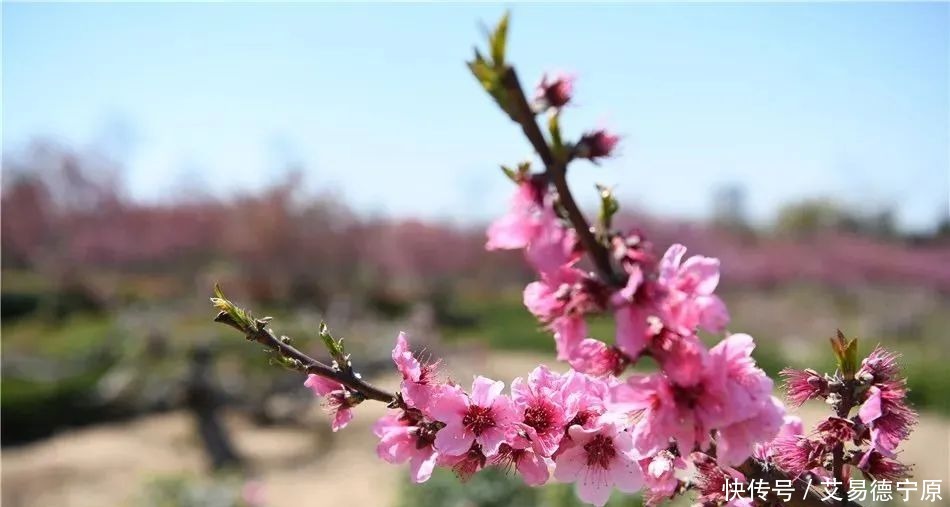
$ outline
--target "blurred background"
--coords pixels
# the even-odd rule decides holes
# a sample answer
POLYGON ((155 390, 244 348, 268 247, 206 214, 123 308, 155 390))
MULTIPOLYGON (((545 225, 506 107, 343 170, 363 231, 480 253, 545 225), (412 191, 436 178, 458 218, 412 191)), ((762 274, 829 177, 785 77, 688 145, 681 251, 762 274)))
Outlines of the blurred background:
MULTIPOLYGON (((553 341, 521 306, 521 290, 532 278, 519 253, 485 252, 484 226, 504 212, 512 187, 497 168, 531 156, 530 148, 462 65, 504 5, 52 5, 2 4, 2 503, 6 506, 251 506, 330 505, 574 505, 571 492, 561 485, 531 491, 501 472, 487 472, 462 487, 446 473, 422 487, 409 487, 407 470, 377 461, 370 427, 384 408, 365 404, 347 430, 331 436, 325 415, 295 375, 268 364, 260 349, 217 324, 207 300, 216 281, 238 302, 275 318, 274 328, 319 356, 315 326, 325 317, 335 335, 345 336, 361 370, 384 386, 395 386, 388 354, 398 329, 406 330, 461 380, 478 370, 508 381, 542 362, 553 363, 553 341)), ((757 337, 756 360, 773 375, 783 366, 831 368, 826 339, 838 328, 860 338, 865 354, 876 342, 901 352, 922 423, 903 454, 921 478, 950 481, 950 335, 950 133, 950 12, 947 4, 894 4, 514 6, 509 48, 523 80, 533 84, 545 70, 577 73, 577 97, 561 121, 571 135, 602 125, 623 134, 620 155, 598 166, 577 164, 569 177, 577 197, 591 214, 596 210, 595 181, 614 186, 623 206, 622 223, 641 227, 661 250, 674 241, 723 261, 721 291, 734 317, 730 328, 757 337)), ((594 336, 611 337, 610 323, 597 322, 594 336)), ((822 406, 805 406, 805 419, 824 413, 822 406)), ((618 496, 615 505, 637 504, 618 496)))

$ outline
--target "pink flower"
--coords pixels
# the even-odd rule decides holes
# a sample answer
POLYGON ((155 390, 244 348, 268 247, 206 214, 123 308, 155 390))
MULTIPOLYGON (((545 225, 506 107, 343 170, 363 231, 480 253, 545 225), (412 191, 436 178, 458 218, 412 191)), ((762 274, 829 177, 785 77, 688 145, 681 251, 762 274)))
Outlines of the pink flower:
POLYGON ((858 453, 855 458, 858 462, 858 468, 873 479, 880 481, 884 480, 889 481, 896 481, 908 477, 910 471, 910 467, 906 466, 895 460, 887 457, 872 449, 867 451, 858 453))
POLYGON ((674 383, 684 386, 694 385, 701 381, 706 372, 706 366, 708 353, 705 347, 695 335, 689 335, 683 336, 668 329, 663 329, 653 337, 650 346, 650 351, 652 355, 660 364, 663 371, 674 383))
POLYGON ((584 158, 595 162, 599 159, 611 155, 620 139, 619 136, 610 133, 603 129, 598 129, 584 134, 575 147, 575 155, 579 158, 584 158))
POLYGON ((614 487, 624 492, 631 493, 637 492, 643 484, 643 477, 629 433, 615 422, 605 421, 592 428, 586 429, 580 426, 572 426, 569 431, 571 440, 571 446, 556 456, 554 477, 563 482, 574 482, 577 495, 581 500, 599 506, 605 505, 614 487))
POLYGON ((438 454, 433 446, 435 431, 428 424, 417 421, 413 425, 410 417, 390 413, 382 417, 374 426, 373 430, 375 435, 381 439, 377 447, 377 454, 381 459, 394 464, 410 463, 411 475, 413 482, 420 483, 427 481, 431 475, 437 460, 438 454))
POLYGON ((696 500, 696 505, 717 505, 725 501, 726 482, 746 482, 745 476, 738 471, 727 466, 723 466, 715 459, 710 456, 700 452, 694 452, 688 456, 696 468, 695 486, 701 494, 696 500))
POLYGON ((465 452, 456 456, 442 454, 437 458, 437 465, 451 467, 454 472, 461 482, 466 482, 473 475, 484 467, 487 463, 488 459, 482 451, 481 446, 477 443, 473 443, 471 447, 465 452))
POLYGON ((567 359, 572 368, 578 371, 592 375, 599 376, 608 374, 619 375, 631 361, 616 347, 608 347, 604 342, 587 337, 571 350, 567 359))
POLYGON ((771 446, 773 462, 781 469, 795 478, 814 468, 822 466, 828 449, 819 442, 800 435, 781 436, 772 441, 771 446))
POLYGON ((584 275, 582 271, 567 266, 563 266, 552 272, 542 274, 542 279, 528 284, 523 293, 524 304, 530 312, 543 322, 549 322, 564 315, 571 300, 575 285, 583 279, 584 275))
POLYGON ((590 428, 597 424, 598 418, 606 413, 612 386, 604 379, 591 376, 572 370, 563 376, 562 392, 561 396, 565 403, 565 411, 568 420, 567 427, 578 425, 586 428, 590 428))
POLYGON ((512 398, 515 408, 521 415, 521 422, 532 430, 528 432, 529 440, 533 445, 534 451, 542 456, 552 456, 564 434, 567 420, 562 393, 563 380, 561 376, 552 372, 546 366, 540 366, 533 370, 526 381, 520 377, 516 378, 511 385, 512 398))
POLYGON ((810 369, 802 370, 798 370, 790 368, 785 368, 779 373, 785 380, 785 386, 787 399, 793 404, 800 407, 805 401, 827 396, 828 392, 828 382, 814 370, 810 369))
POLYGON ((477 442, 486 456, 493 456, 505 440, 506 434, 518 417, 510 398, 501 394, 505 383, 479 376, 474 379, 471 397, 456 386, 444 388, 431 404, 429 411, 433 417, 446 425, 436 434, 435 447, 443 455, 456 456, 466 453, 477 442))
POLYGON ((632 274, 635 269, 639 269, 643 266, 651 267, 655 261, 654 253, 652 243, 648 241, 640 230, 636 229, 632 229, 623 235, 616 235, 611 238, 611 253, 613 257, 623 268, 628 273, 632 274))
POLYGON ((771 396, 771 402, 753 416, 718 429, 716 440, 717 457, 721 463, 732 466, 738 466, 753 454, 757 444, 765 443, 774 438, 781 428, 784 421, 785 408, 781 401, 771 396))
POLYGON ((536 89, 535 99, 538 109, 543 110, 550 108, 560 108, 567 104, 571 99, 575 77, 571 75, 561 73, 555 75, 549 82, 547 73, 543 75, 536 89))
POLYGON ((615 329, 615 340, 617 345, 628 357, 637 358, 647 346, 649 338, 649 327, 647 323, 648 311, 637 305, 629 304, 619 307, 614 311, 615 329))
POLYGON ((772 442, 777 439, 785 437, 798 436, 802 436, 804 431, 802 421, 800 417, 791 415, 786 415, 783 419, 783 423, 773 441, 756 445, 753 455, 756 459, 763 461, 770 460, 774 454, 772 447, 772 442))
POLYGON ((857 435, 854 422, 849 419, 834 416, 830 416, 816 426, 816 431, 820 436, 821 441, 826 447, 830 448, 839 443, 846 443, 854 441, 857 435))
POLYGON ((669 450, 663 450, 652 456, 639 461, 643 473, 644 481, 650 493, 647 502, 650 506, 672 497, 681 483, 676 476, 676 470, 685 470, 687 466, 685 461, 678 456, 674 456, 669 450))
POLYGON ((537 229, 534 236, 529 242, 525 251, 526 257, 530 265, 539 273, 543 274, 556 272, 564 267, 572 265, 580 259, 580 253, 577 248, 578 239, 574 229, 565 227, 550 205, 546 203, 537 219, 537 229))
POLYGON ((409 348, 405 333, 400 332, 397 338, 396 344, 392 352, 392 358, 403 378, 401 391, 403 398, 410 407, 422 409, 428 405, 436 385, 434 375, 435 369, 433 364, 423 364, 414 357, 409 348))
POLYGON ((497 455, 492 459, 492 463, 507 467, 513 467, 521 476, 524 482, 530 486, 539 486, 547 482, 550 476, 549 459, 537 453, 531 442, 526 438, 516 434, 508 443, 502 444, 497 455))
POLYGON ((351 409, 354 403, 352 398, 348 394, 344 386, 338 382, 313 374, 309 374, 306 381, 304 382, 304 386, 309 388, 318 396, 324 397, 324 403, 327 408, 334 416, 331 425, 332 430, 335 432, 345 427, 353 419, 353 413, 351 409))
POLYGON ((752 337, 746 334, 732 334, 711 349, 709 353, 710 363, 707 371, 711 374, 722 373, 725 377, 724 385, 727 399, 729 403, 728 420, 723 423, 735 422, 758 412, 773 402, 771 397, 773 382, 756 364, 751 355, 755 345, 752 337))
POLYGON ((634 375, 627 379, 627 383, 618 385, 612 389, 611 409, 627 411, 637 421, 632 431, 635 446, 643 455, 650 455, 667 448, 671 437, 675 439, 682 455, 688 454, 697 444, 704 448, 710 442, 709 431, 714 428, 708 422, 720 420, 724 402, 719 393, 710 389, 703 383, 688 387, 674 385, 665 375, 658 373, 650 375, 634 375))
POLYGON ((512 200, 508 213, 491 224, 487 230, 488 240, 486 246, 487 250, 506 249, 518 249, 525 248, 539 233, 541 226, 541 204, 542 198, 539 186, 529 178, 518 184, 517 190, 512 200))
POLYGON ((897 362, 898 355, 890 352, 877 345, 868 357, 862 360, 861 366, 856 374, 857 379, 861 379, 873 384, 888 383, 900 380, 898 363, 897 362))
POLYGON ((871 445, 884 456, 893 458, 900 442, 908 438, 917 421, 917 414, 905 404, 906 389, 902 385, 894 382, 871 386, 868 390, 866 399, 860 408, 858 414, 861 420, 871 428, 871 445))
POLYGON ((564 316, 553 321, 550 327, 554 334, 558 360, 568 360, 573 355, 575 350, 586 337, 587 331, 586 323, 582 317, 576 316, 564 316))
POLYGON ((711 332, 721 332, 730 319, 722 301, 713 294, 719 281, 719 260, 714 258, 694 256, 682 262, 686 249, 683 245, 675 244, 667 250, 659 264, 658 282, 667 292, 662 304, 664 323, 679 333, 685 335, 692 334, 698 326, 711 332))

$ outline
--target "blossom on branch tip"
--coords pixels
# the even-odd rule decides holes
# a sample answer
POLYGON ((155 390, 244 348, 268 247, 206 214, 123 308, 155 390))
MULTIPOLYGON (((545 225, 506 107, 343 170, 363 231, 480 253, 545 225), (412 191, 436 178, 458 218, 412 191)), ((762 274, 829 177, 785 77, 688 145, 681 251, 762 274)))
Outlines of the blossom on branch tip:
POLYGON ((549 108, 560 108, 567 104, 572 98, 575 77, 571 75, 563 73, 557 73, 549 81, 547 73, 543 75, 536 89, 535 96, 535 103, 537 108, 542 111, 549 108))

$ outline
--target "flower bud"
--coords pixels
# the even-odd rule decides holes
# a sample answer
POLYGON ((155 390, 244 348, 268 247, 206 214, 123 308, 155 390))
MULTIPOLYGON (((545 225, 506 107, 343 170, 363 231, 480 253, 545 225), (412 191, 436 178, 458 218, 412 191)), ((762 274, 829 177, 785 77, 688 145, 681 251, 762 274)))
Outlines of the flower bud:
POLYGON ((575 156, 595 161, 600 158, 610 156, 619 141, 619 136, 608 132, 604 129, 594 130, 583 135, 575 147, 575 156))
POLYGON ((536 105, 539 111, 543 111, 550 108, 560 108, 567 104, 571 99, 573 90, 574 77, 566 74, 557 74, 549 82, 547 74, 543 75, 536 89, 535 100, 536 105))

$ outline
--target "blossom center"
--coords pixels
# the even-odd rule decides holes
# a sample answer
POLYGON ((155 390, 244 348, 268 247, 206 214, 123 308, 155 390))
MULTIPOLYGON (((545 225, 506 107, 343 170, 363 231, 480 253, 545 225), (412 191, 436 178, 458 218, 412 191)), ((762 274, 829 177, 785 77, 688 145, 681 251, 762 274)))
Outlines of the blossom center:
POLYGON ((568 423, 567 428, 569 428, 574 425, 578 425, 583 426, 587 424, 592 419, 598 415, 590 410, 584 409, 579 411, 578 411, 574 418, 568 423))
POLYGON ((543 401, 540 401, 524 409, 524 423, 533 428, 539 433, 543 433, 550 429, 553 424, 553 410, 551 406, 543 401))
POLYGON ((697 406, 702 395, 702 390, 700 386, 685 387, 677 385, 673 385, 672 387, 674 399, 677 405, 692 409, 697 406))
POLYGON ((473 405, 468 409, 462 421, 464 426, 473 432, 476 436, 488 429, 495 426, 495 423, 491 407, 484 407, 473 405))
POLYGON ((599 467, 603 469, 608 469, 612 461, 616 455, 616 450, 612 439, 599 433, 591 441, 584 445, 584 449, 587 454, 587 467, 599 467))

